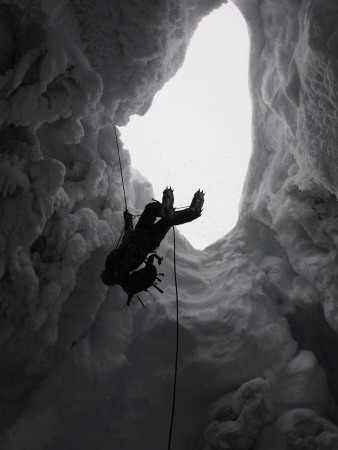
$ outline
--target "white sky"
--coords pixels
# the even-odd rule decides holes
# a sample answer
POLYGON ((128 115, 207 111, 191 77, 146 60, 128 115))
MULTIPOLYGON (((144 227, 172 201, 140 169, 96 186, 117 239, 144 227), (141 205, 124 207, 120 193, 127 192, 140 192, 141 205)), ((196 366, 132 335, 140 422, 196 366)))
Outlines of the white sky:
POLYGON ((144 117, 133 116, 127 126, 120 128, 122 141, 131 154, 132 165, 152 182, 156 200, 162 200, 162 190, 169 185, 174 187, 175 207, 188 206, 196 189, 201 188, 206 192, 204 209, 201 217, 194 222, 179 226, 179 230, 191 243, 194 247, 202 249, 230 231, 237 221, 239 201, 251 151, 251 106, 248 88, 249 40, 245 22, 237 8, 233 4, 228 3, 212 13, 201 22, 190 44, 183 66, 155 97, 151 107, 144 117))

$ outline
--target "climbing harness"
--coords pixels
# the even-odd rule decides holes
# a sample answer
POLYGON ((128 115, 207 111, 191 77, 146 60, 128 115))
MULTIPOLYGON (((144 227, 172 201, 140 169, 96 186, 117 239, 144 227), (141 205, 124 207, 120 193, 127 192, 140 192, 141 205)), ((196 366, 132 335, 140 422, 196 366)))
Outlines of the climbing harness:
POLYGON ((178 360, 179 338, 179 315, 178 292, 177 282, 176 259, 176 244, 175 227, 173 227, 173 233, 174 241, 173 239, 174 247, 174 277, 175 281, 176 301, 176 347, 175 358, 174 381, 173 390, 172 409, 170 426, 169 435, 168 446, 168 450, 170 450, 171 446, 172 431, 173 429, 174 416, 176 400, 176 394, 177 376, 178 360))

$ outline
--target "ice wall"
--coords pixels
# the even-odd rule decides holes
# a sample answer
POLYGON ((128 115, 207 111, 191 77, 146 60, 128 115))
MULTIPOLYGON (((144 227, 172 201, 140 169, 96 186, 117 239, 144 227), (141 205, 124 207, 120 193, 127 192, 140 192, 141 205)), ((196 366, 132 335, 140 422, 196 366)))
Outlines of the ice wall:
MULTIPOLYGON (((124 124, 132 112, 145 113, 155 93, 182 63, 186 46, 199 20, 221 2, 200 0, 132 1, 40 0, 1 0, 0 5, 0 146, 0 219, 0 313, 1 383, 0 387, 1 449, 100 449, 137 450, 166 448, 170 415, 175 343, 175 293, 173 279, 173 240, 170 234, 158 252, 165 257, 165 294, 154 301, 145 295, 146 311, 137 304, 128 309, 120 287, 106 288, 99 278, 107 253, 115 246, 121 232, 123 201, 113 124, 124 124)), ((205 449, 258 450, 337 449, 337 368, 338 318, 336 294, 337 160, 336 156, 337 74, 337 7, 333 1, 235 0, 248 23, 252 43, 250 73, 253 108, 253 150, 237 225, 233 231, 203 252, 195 250, 180 235, 177 239, 178 282, 180 299, 180 359, 173 446, 176 450, 205 449)), ((130 157, 120 141, 129 207, 136 213, 152 198, 151 186, 141 175, 130 171, 130 157)))

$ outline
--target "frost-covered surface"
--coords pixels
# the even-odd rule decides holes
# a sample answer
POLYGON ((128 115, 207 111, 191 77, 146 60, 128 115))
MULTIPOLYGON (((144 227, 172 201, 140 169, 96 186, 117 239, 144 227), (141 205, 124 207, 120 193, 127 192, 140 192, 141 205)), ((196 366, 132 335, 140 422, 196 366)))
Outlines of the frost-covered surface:
MULTIPOLYGON (((113 123, 124 124, 132 113, 146 111, 154 94, 181 64, 188 41, 199 19, 218 5, 219 1, 85 1, 0 1, 0 147, 0 249, 0 314, 1 382, 0 388, 1 450, 102 449, 137 450, 166 448, 170 417, 175 343, 175 294, 173 272, 173 239, 170 233, 158 252, 166 257, 163 267, 165 293, 154 302, 145 294, 146 311, 138 303, 127 309, 124 295, 119 287, 106 288, 99 278, 107 253, 114 247, 121 233, 123 201, 113 123)), ((257 450, 338 449, 337 382, 338 306, 337 291, 337 166, 338 8, 334 1, 255 0, 235 0, 249 23, 252 44, 250 78, 254 111, 253 128, 253 153, 244 190, 240 219, 232 232, 203 252, 195 250, 181 236, 177 235, 177 266, 180 303, 180 346, 178 388, 173 440, 175 450, 202 449, 257 450)), ((151 185, 138 172, 130 170, 130 157, 120 141, 129 206, 137 214, 152 197, 151 185)))

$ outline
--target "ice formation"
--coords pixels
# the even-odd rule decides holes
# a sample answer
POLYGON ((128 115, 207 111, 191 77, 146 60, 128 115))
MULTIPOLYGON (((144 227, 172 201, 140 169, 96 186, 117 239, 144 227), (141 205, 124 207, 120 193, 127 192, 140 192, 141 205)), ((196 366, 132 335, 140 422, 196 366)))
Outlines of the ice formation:
MULTIPOLYGON (((0 318, 1 374, 0 401, 1 426, 0 447, 4 450, 116 449, 123 450, 166 449, 170 417, 175 343, 175 290, 173 280, 173 238, 169 234, 159 251, 165 258, 164 294, 155 301, 145 297, 147 308, 125 306, 125 294, 116 286, 108 289, 99 278, 107 253, 116 246, 121 230, 124 204, 113 125, 126 123, 131 113, 145 113, 156 91, 173 75, 182 62, 190 38, 199 20, 220 4, 220 0, 108 1, 66 0, 0 0, 0 87, 1 91, 0 234, 0 318)), ((177 270, 180 301, 180 353, 173 446, 176 450, 205 449, 253 450, 338 449, 337 380, 338 361, 337 204, 338 27, 338 6, 334 0, 234 0, 248 22, 251 40, 250 80, 253 106, 253 148, 237 226, 228 235, 202 252, 194 249, 183 237, 177 237, 177 270)), ((153 197, 150 183, 130 167, 130 156, 120 142, 129 206, 135 214, 153 197)))

